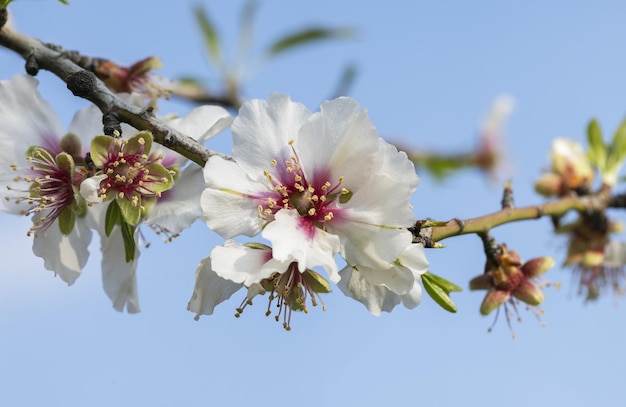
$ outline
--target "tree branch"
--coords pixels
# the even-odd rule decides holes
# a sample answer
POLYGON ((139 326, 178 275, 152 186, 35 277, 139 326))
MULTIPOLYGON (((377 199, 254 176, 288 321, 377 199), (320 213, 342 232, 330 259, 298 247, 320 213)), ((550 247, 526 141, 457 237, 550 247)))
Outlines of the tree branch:
POLYGON ((103 112, 104 133, 112 136, 121 134, 119 122, 124 122, 139 130, 147 130, 152 132, 155 141, 184 156, 202 167, 212 155, 219 155, 227 159, 228 157, 209 149, 198 143, 193 139, 169 127, 154 116, 151 108, 140 108, 126 103, 112 92, 91 72, 78 65, 59 47, 54 46, 50 47, 38 40, 22 34, 6 26, 0 26, 0 44, 22 56, 26 62, 26 70, 29 75, 36 75, 40 69, 50 71, 66 83, 68 88, 75 95, 91 101, 103 112))

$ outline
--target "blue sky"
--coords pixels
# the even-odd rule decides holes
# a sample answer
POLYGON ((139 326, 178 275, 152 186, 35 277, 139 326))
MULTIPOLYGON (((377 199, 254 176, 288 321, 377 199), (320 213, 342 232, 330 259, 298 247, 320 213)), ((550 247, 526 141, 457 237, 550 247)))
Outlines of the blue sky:
MULTIPOLYGON (((427 252, 433 270, 467 289, 454 297, 460 311, 454 315, 442 311, 427 298, 415 311, 400 309, 376 318, 337 290, 325 298, 327 312, 315 308, 307 315, 295 315, 290 333, 264 315, 265 304, 259 300, 237 320, 232 316, 241 299, 237 295, 197 323, 185 308, 192 291, 196 265, 221 239, 199 222, 170 245, 145 232, 153 246, 142 250, 138 275, 142 314, 131 315, 115 313, 101 287, 97 241, 83 276, 69 289, 31 254, 27 220, 2 214, 0 292, 0 406, 104 406, 226 406, 259 405, 344 406, 409 405, 440 406, 622 405, 624 397, 624 302, 610 295, 585 306, 568 271, 557 266, 545 277, 563 283, 561 290, 547 289, 543 328, 531 313, 521 310, 522 323, 513 322, 515 340, 502 318, 491 333, 486 333, 493 320, 477 313, 483 294, 468 292, 466 283, 484 268, 480 240, 471 235, 447 240, 445 250, 427 252)), ((358 29, 356 38, 299 51, 271 62, 245 85, 245 96, 266 98, 272 91, 286 93, 314 110, 332 91, 344 66, 354 62, 360 71, 350 94, 366 108, 382 136, 421 148, 446 151, 472 147, 481 120, 495 97, 506 92, 516 99, 516 109, 507 126, 508 157, 517 205, 539 203, 531 184, 548 162, 549 145, 557 135, 583 141, 587 121, 595 116, 610 135, 624 117, 626 94, 624 43, 626 6, 622 2, 540 1, 512 2, 369 2, 320 0, 316 2, 262 2, 258 14, 254 52, 284 34, 303 25, 350 26, 358 29)), ((199 33, 192 20, 192 2, 105 1, 72 1, 68 7, 51 0, 16 0, 13 7, 16 26, 26 34, 92 55, 130 63, 149 55, 159 55, 164 63, 163 76, 197 75, 217 84, 215 73, 208 68, 199 33)), ((440 182, 424 175, 413 201, 417 218, 471 218, 499 209, 500 186, 471 171, 440 182)), ((498 227, 493 236, 520 252, 524 260, 547 254, 564 261, 564 238, 552 235, 548 219, 498 227)), ((42 71, 41 90, 67 124, 77 108, 87 103, 72 96, 58 79, 42 71)), ((235 43, 237 20, 243 1, 204 2, 229 47, 235 43)), ((0 79, 22 71, 23 61, 8 51, 0 50, 0 79)), ((162 111, 185 113, 191 106, 174 102, 163 105, 162 111)), ((228 140, 223 136, 211 145, 227 152, 228 140)))

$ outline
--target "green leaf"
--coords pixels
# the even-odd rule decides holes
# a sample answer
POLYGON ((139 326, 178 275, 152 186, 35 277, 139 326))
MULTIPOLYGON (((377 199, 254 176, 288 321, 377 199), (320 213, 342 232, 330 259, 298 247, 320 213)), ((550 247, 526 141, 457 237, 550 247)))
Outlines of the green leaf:
POLYGON ((306 28, 281 38, 269 47, 268 52, 269 56, 274 57, 289 50, 305 45, 323 40, 337 39, 349 37, 353 35, 354 31, 348 28, 333 28, 329 29, 323 28, 315 28, 306 28))
POLYGON ((444 278, 429 272, 424 273, 448 294, 451 292, 461 292, 462 288, 444 278))
MULTIPOLYGON (((5 8, 14 0, 0 0, 0 5, 3 7, 1 8, 5 8)), ((58 0, 60 1, 62 0, 58 0)))
POLYGON ((445 289, 438 285, 437 280, 433 276, 433 275, 427 272, 422 275, 422 280, 424 287, 426 291, 433 300, 441 307, 445 310, 449 312, 453 313, 457 312, 457 308, 455 304, 451 299, 445 289))
POLYGON ((594 165, 601 171, 605 168, 607 156, 607 148, 603 140, 601 129, 597 120, 594 119, 590 121, 587 130, 587 136, 589 147, 589 158, 594 165))
POLYGON ((121 213, 118 204, 114 199, 109 205, 106 212, 105 219, 105 233, 108 238, 112 231, 114 226, 120 223, 121 219, 121 213))
POLYGON ((68 0, 57 0, 61 3, 67 5, 69 4, 68 0))
POLYGON ((124 244, 125 252, 125 256, 126 262, 131 262, 134 258, 136 249, 136 245, 134 237, 134 227, 128 223, 121 221, 121 228, 122 236, 124 244))
POLYGON ((221 50, 217 33, 203 6, 198 6, 194 8, 194 15, 203 35, 211 59, 215 65, 221 65, 222 61, 222 57, 221 50))
POLYGON ((624 121, 615 132, 612 142, 608 150, 606 161, 606 169, 609 171, 613 171, 619 166, 626 156, 626 121, 624 121))

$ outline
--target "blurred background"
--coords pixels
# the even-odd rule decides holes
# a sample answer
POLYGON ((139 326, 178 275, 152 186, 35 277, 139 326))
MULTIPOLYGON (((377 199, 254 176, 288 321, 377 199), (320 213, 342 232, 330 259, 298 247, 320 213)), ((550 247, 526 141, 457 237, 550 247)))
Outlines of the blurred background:
MULTIPOLYGON (((562 289, 547 288, 541 321, 520 306, 521 323, 512 321, 513 334, 502 315, 490 334, 493 316, 483 317, 478 312, 484 293, 468 291, 467 281, 484 270, 482 243, 475 235, 444 240, 447 249, 427 251, 432 270, 465 288, 452 296, 460 310, 455 314, 446 313, 425 295, 421 306, 411 311, 400 308, 376 318, 337 289, 323 298, 329 310, 294 315, 290 333, 265 314, 266 302, 258 300, 236 320, 233 315, 243 297, 239 293, 196 322, 186 306, 192 292, 196 265, 222 240, 199 222, 168 245, 146 228, 144 232, 152 247, 142 250, 138 271, 141 314, 117 314, 101 287, 99 241, 93 240, 90 260, 81 277, 69 288, 32 254, 28 220, 2 214, 0 240, 0 406, 231 406, 256 405, 343 406, 411 405, 438 406, 623 405, 625 398, 623 345, 626 337, 624 301, 610 292, 591 304, 577 295, 578 285, 570 270, 555 266, 545 278, 562 284, 562 289)), ((348 93, 367 109, 371 119, 385 139, 419 150, 452 153, 473 149, 479 138, 481 124, 496 97, 505 94, 515 98, 515 109, 505 128, 504 174, 494 177, 472 169, 441 179, 419 171, 422 180, 413 201, 416 218, 471 218, 499 210, 503 181, 511 179, 518 207, 542 202, 532 183, 549 164, 549 148, 554 137, 565 136, 584 143, 587 121, 598 118, 608 138, 623 120, 626 103, 624 2, 551 1, 503 2, 369 2, 319 0, 315 2, 259 1, 250 51, 239 63, 235 53, 245 1, 70 1, 69 7, 52 0, 16 0, 11 6, 14 26, 27 35, 127 65, 150 55, 160 56, 165 67, 157 73, 168 78, 194 77, 216 92, 223 90, 220 73, 211 63, 193 8, 201 5, 214 24, 228 62, 246 70, 239 87, 243 98, 267 98, 271 92, 283 92, 315 111, 322 100, 334 96, 346 67, 355 72, 348 93), (264 60, 268 45, 305 27, 350 28, 353 35, 316 43, 264 60)), ((493 237, 519 252, 523 260, 550 254, 559 265, 565 258, 566 238, 554 235, 548 218, 497 227, 493 237)), ((76 110, 88 103, 72 96, 63 83, 48 72, 40 72, 40 90, 67 125, 76 110)), ((0 79, 23 72, 24 60, 0 48, 0 79)), ((194 104, 174 98, 160 105, 160 113, 186 113, 194 104)), ((210 141, 209 148, 231 151, 227 133, 210 141)))

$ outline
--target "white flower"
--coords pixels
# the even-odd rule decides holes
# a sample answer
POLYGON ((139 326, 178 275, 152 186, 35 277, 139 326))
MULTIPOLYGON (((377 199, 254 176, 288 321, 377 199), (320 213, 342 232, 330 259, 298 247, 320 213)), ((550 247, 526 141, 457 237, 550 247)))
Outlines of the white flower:
POLYGON ((245 307, 252 304, 252 299, 257 295, 270 291, 267 317, 271 314, 270 307, 274 299, 277 299, 278 313, 275 318, 278 322, 282 313, 284 328, 289 330, 292 310, 308 312, 308 303, 316 307, 319 294, 331 291, 328 284, 320 275, 311 270, 300 271, 296 262, 290 260, 285 262, 274 259, 271 248, 263 245, 251 243, 245 245, 229 240, 224 245, 215 247, 208 258, 202 260, 196 271, 196 283, 193 294, 187 309, 196 313, 196 320, 201 315, 211 315, 216 305, 224 301, 241 288, 248 288, 248 293, 237 310, 236 316, 239 317, 245 307))
MULTIPOLYGON (((88 212, 77 193, 76 187, 82 179, 82 174, 76 171, 75 164, 82 159, 89 146, 88 138, 82 140, 74 136, 65 136, 58 117, 52 108, 37 92, 37 80, 25 75, 16 75, 10 80, 0 80, 0 192, 4 198, 0 209, 13 214, 33 215, 33 226, 30 231, 34 235, 33 250, 36 255, 43 258, 45 267, 59 275, 62 280, 71 285, 78 277, 88 258, 88 247, 92 234, 85 222, 88 212)), ((83 116, 77 116, 70 125, 69 132, 78 136, 89 137, 93 135, 75 132, 82 124, 83 116)))
POLYGON ((385 269, 374 269, 363 266, 353 267, 348 265, 340 271, 341 279, 338 286, 346 295, 364 304, 371 313, 378 316, 382 311, 391 312, 394 307, 401 302, 407 309, 414 309, 421 301, 422 290, 420 285, 421 275, 427 271, 429 264, 424 253, 424 247, 419 244, 412 244, 401 254, 399 258, 385 269))
POLYGON ((205 165, 204 174, 207 187, 202 195, 202 207, 207 226, 226 238, 242 235, 253 236, 260 233, 272 243, 274 259, 285 262, 294 260, 301 271, 320 265, 325 267, 333 281, 339 281, 332 256, 338 252, 351 264, 374 268, 387 268, 411 242, 411 234, 405 229, 415 221, 408 201, 419 182, 412 163, 401 153, 380 138, 364 111, 350 98, 341 98, 322 103, 321 112, 311 113, 301 104, 292 102, 288 96, 273 94, 268 101, 252 100, 244 104, 233 124, 233 162, 214 156, 205 165))

